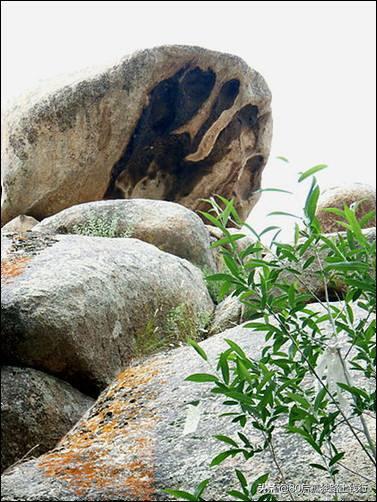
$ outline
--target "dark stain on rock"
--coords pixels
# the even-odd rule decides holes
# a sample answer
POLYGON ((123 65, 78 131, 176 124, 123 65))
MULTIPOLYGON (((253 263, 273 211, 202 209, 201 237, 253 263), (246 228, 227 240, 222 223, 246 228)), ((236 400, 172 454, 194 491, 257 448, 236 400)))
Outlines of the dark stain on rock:
POLYGON ((120 195, 115 186, 116 181, 123 171, 127 170, 127 179, 132 188, 147 174, 151 180, 156 177, 157 170, 161 170, 162 179, 166 173, 174 173, 185 156, 189 154, 191 150, 189 134, 172 134, 173 131, 188 122, 197 112, 210 95, 215 84, 216 76, 212 70, 203 70, 197 67, 193 68, 184 67, 173 76, 160 82, 151 92, 149 98, 149 104, 144 109, 130 141, 121 157, 113 168, 110 183, 104 198, 116 198, 120 195), (151 168, 152 162, 158 169, 151 168))
MULTIPOLYGON (((214 165, 221 161, 229 152, 232 144, 241 134, 242 130, 250 130, 257 138, 258 134, 258 107, 253 105, 245 105, 221 132, 207 157, 196 162, 184 160, 189 155, 196 152, 207 131, 216 123, 222 113, 233 106, 240 90, 240 81, 232 78, 223 84, 212 106, 208 116, 193 138, 188 133, 174 134, 177 129, 186 124, 195 116, 209 97, 215 85, 216 75, 211 69, 203 70, 198 67, 192 68, 186 66, 180 69, 175 75, 158 83, 150 93, 149 102, 143 111, 132 136, 121 157, 113 168, 109 185, 104 197, 106 199, 139 196, 152 179, 156 198, 171 201, 177 201, 189 195, 202 178, 213 170, 214 165)), ((236 183, 241 164, 235 161, 231 176, 226 183, 236 183)), ((255 187, 254 181, 251 177, 251 173, 256 171, 254 159, 252 163, 253 169, 245 168, 250 175, 247 190, 252 191, 255 187)), ((232 197, 231 186, 224 184, 223 191, 219 188, 218 193, 232 197)), ((147 190, 147 197, 155 197, 147 190)))

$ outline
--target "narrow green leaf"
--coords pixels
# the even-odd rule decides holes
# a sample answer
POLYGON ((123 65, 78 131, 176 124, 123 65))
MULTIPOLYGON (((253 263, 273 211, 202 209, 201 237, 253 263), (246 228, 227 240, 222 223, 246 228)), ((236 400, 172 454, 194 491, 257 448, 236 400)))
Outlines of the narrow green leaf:
POLYGON ((291 213, 280 211, 274 211, 270 213, 266 216, 287 216, 292 217, 298 219, 302 219, 301 217, 291 213))
POLYGON ((231 340, 227 339, 225 339, 225 341, 233 350, 235 352, 240 356, 245 359, 247 359, 247 357, 245 353, 236 343, 231 340))
POLYGON ((248 484, 246 479, 243 473, 240 471, 236 469, 235 471, 238 479, 243 489, 246 489, 248 484))
POLYGON ((216 456, 212 461, 210 465, 211 468, 220 464, 229 457, 239 453, 240 450, 230 450, 223 452, 216 456))
POLYGON ((188 342, 194 349, 199 355, 200 357, 206 361, 208 361, 208 357, 203 348, 200 347, 198 343, 194 340, 193 339, 189 339, 188 342))
POLYGON ((260 189, 256 191, 257 193, 260 192, 273 192, 284 193, 292 195, 293 193, 290 191, 282 189, 272 188, 267 188, 263 189, 260 189))
POLYGON ((312 176, 317 173, 327 168, 329 166, 325 164, 320 164, 311 168, 304 172, 300 173, 300 177, 299 177, 298 181, 301 182, 308 178, 308 177, 312 176))
POLYGON ((291 392, 287 392, 287 396, 291 398, 293 400, 298 403, 306 409, 308 409, 310 408, 310 404, 305 397, 302 396, 296 393, 291 392))
POLYGON ((215 438, 220 441, 230 445, 234 447, 235 448, 239 448, 239 446, 236 441, 235 441, 227 436, 221 435, 216 435, 215 438))
POLYGON ((190 501, 195 502, 197 501, 197 497, 187 492, 179 490, 177 490, 166 489, 164 492, 176 498, 182 499, 190 501))
POLYGON ((316 397, 314 404, 314 410, 317 411, 320 409, 322 403, 327 394, 327 390, 326 387, 323 387, 319 392, 316 397))
POLYGON ((333 457, 329 463, 329 465, 330 467, 337 463, 345 456, 345 452, 340 452, 333 457))
POLYGON ((204 492, 208 485, 210 481, 211 480, 207 479, 200 482, 195 491, 194 496, 195 496, 198 501, 204 492))
POLYGON ((284 162, 289 163, 289 161, 286 157, 282 156, 278 156, 275 158, 284 162))
POLYGON ((188 381, 201 383, 202 382, 216 382, 219 380, 216 376, 204 373, 196 373, 198 374, 193 374, 187 377, 185 380, 188 381))
POLYGON ((312 467, 322 471, 326 471, 327 473, 328 469, 327 468, 319 464, 313 463, 308 464, 312 467))
POLYGON ((245 237, 245 234, 231 234, 231 235, 220 239, 216 241, 211 244, 211 248, 215 248, 221 246, 225 246, 236 241, 241 239, 245 237))
POLYGON ((248 496, 236 490, 230 490, 227 494, 234 498, 240 500, 245 501, 243 502, 247 502, 250 500, 248 496))
POLYGON ((255 495, 257 493, 258 487, 265 484, 269 477, 269 475, 270 474, 266 473, 255 480, 252 484, 250 490, 251 495, 255 495))
POLYGON ((333 214, 343 219, 345 219, 345 216, 343 211, 338 208, 323 208, 323 211, 328 213, 333 214))

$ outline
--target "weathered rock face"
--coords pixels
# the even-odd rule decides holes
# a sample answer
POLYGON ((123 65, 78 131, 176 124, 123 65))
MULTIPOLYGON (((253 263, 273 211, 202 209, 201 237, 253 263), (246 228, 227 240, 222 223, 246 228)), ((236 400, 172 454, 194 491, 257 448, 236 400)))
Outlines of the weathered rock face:
POLYGON ((214 258, 210 248, 210 241, 208 231, 200 218, 193 212, 180 205, 170 202, 139 199, 131 200, 117 200, 101 201, 77 205, 67 209, 41 222, 34 230, 61 233, 78 233, 90 235, 102 232, 111 237, 132 237, 152 244, 164 251, 186 259, 201 268, 207 270, 215 270, 215 264, 214 258))
MULTIPOLYGON (((254 480, 261 475, 271 471, 270 482, 280 484, 281 480, 269 455, 257 455, 246 462, 240 456, 228 460, 215 469, 208 468, 212 458, 226 448, 212 437, 219 433, 236 438, 237 427, 229 418, 219 417, 225 410, 220 399, 210 392, 211 385, 186 382, 185 377, 191 373, 208 372, 208 367, 190 347, 184 347, 164 354, 160 354, 122 372, 77 425, 61 442, 56 449, 34 461, 29 461, 2 477, 2 494, 5 500, 103 500, 156 501, 169 499, 163 490, 169 488, 194 489, 200 480, 211 478, 211 485, 205 500, 228 500, 227 489, 236 488, 234 481, 234 468, 241 468, 248 479, 254 480), (200 403, 196 410, 199 420, 196 426, 188 427, 188 416, 194 417, 193 407, 199 399, 200 403)), ((288 482, 297 485, 311 481, 311 485, 328 485, 328 480, 318 471, 308 465, 318 461, 317 455, 300 439, 289 436, 277 425, 275 444, 276 454, 284 466, 284 471, 288 482)), ((201 344, 209 356, 211 363, 215 362, 220 351, 228 347, 222 339, 230 338, 240 345, 246 352, 257 357, 265 345, 265 336, 241 327, 237 327, 210 338, 201 344)), ((340 426, 334 440, 340 449, 346 451, 342 463, 373 479, 373 469, 355 444, 354 438, 346 427, 340 426)), ((360 480, 341 469, 337 477, 337 483, 360 484, 360 480)), ((301 492, 302 500, 328 500, 329 493, 301 492)), ((243 431, 255 445, 262 440, 257 430, 248 425, 243 431)), ((350 494, 350 499, 371 500, 367 496, 350 494)), ((289 494, 279 493, 283 500, 289 499, 289 494)), ((373 430, 373 418, 369 423, 373 430)))
POLYGON ((243 314, 244 306, 238 298, 233 296, 228 296, 221 302, 216 306, 212 322, 211 321, 210 332, 211 334, 215 334, 220 333, 237 325, 241 323, 243 314))
POLYGON ((1 228, 2 233, 23 233, 29 231, 39 223, 35 218, 25 215, 20 215, 9 222, 1 228))
POLYGON ((1 469, 4 470, 28 453, 36 457, 55 447, 57 443, 74 425, 94 402, 94 400, 75 389, 69 384, 47 374, 30 368, 2 367, 1 375, 1 469))
POLYGON ((154 246, 135 239, 112 239, 71 235, 53 237, 32 232, 28 236, 4 241, 5 252, 2 262, 2 312, 1 351, 3 363, 30 366, 61 377, 87 393, 95 392, 111 382, 115 374, 123 368, 133 354, 141 354, 156 346, 185 338, 188 324, 198 327, 206 323, 214 308, 200 270, 187 261, 161 251, 154 246))
MULTIPOLYGON (((359 219, 371 211, 376 211, 376 189, 369 185, 360 183, 353 183, 330 188, 322 193, 318 202, 316 217, 317 216, 322 226, 322 230, 326 233, 344 231, 344 227, 338 223, 342 221, 339 217, 331 213, 325 211, 326 208, 335 208, 343 210, 345 204, 348 207, 355 203, 359 203, 357 214, 359 219)), ((374 215, 364 224, 364 228, 376 227, 376 219, 374 215)))
POLYGON ((3 188, 2 217, 3 224, 19 214, 27 213, 39 219, 49 216, 75 204, 107 198, 148 198, 174 201, 195 210, 204 206, 200 199, 215 193, 234 199, 242 217, 246 218, 259 197, 261 175, 269 153, 271 136, 270 92, 263 78, 237 57, 191 46, 164 46, 139 52, 102 71, 76 76, 24 97, 6 114, 4 124, 2 184, 3 188))

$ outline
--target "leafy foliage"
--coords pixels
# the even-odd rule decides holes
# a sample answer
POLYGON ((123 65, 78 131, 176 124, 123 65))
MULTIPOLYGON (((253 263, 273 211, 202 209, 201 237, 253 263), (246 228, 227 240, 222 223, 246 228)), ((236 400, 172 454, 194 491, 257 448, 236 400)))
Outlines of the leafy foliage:
MULTIPOLYGON (((226 447, 211 462, 213 468, 231 457, 242 456, 245 462, 256 455, 270 452, 281 479, 285 480, 284 470, 275 453, 274 440, 277 424, 282 424, 287 434, 298 436, 317 453, 318 461, 310 466, 326 473, 335 485, 339 470, 348 468, 342 461, 346 454, 337 443, 335 433, 340 426, 347 427, 366 460, 376 466, 375 445, 368 428, 366 415, 375 415, 376 399, 373 391, 376 373, 375 319, 376 301, 376 247, 362 231, 362 223, 356 219, 356 206, 333 210, 342 219, 345 232, 334 239, 322 233, 315 213, 321 190, 314 175, 327 166, 318 165, 301 174, 299 182, 312 179, 302 216, 288 215, 298 218, 294 231, 293 244, 279 243, 277 227, 269 227, 259 234, 249 225, 241 221, 232 201, 217 196, 209 200, 211 210, 202 214, 222 232, 222 237, 214 244, 222 254, 228 270, 208 277, 208 281, 221 282, 224 293, 235 293, 254 314, 246 326, 252 331, 265 333, 265 344, 259 359, 246 354, 233 340, 226 340, 228 349, 219 354, 217 367, 208 372, 189 376, 188 381, 213 383, 212 392, 221 398, 230 411, 225 414, 238 430, 234 437, 219 435, 215 438, 226 447), (307 299, 316 295, 302 279, 302 270, 312 266, 323 282, 324 299, 316 298, 322 309, 312 308, 307 299), (239 252, 236 243, 239 236, 229 232, 228 227, 245 225, 256 238, 256 243, 239 252), (331 303, 328 286, 335 280, 342 282, 347 288, 342 302, 331 303), (261 441, 256 445, 242 432, 248 422, 260 433, 261 441), (274 231, 270 246, 263 243, 261 237, 274 231), (355 314, 356 306, 366 312, 361 321, 355 314), (285 282, 286 270, 294 280, 285 282), (353 383, 351 373, 362 376, 353 383)), ((275 494, 259 492, 260 485, 264 485, 270 473, 250 483, 241 471, 235 471, 241 490, 229 490, 229 496, 236 500, 276 500, 275 494)), ((208 479, 195 494, 170 491, 171 495, 189 500, 201 500, 208 479)), ((203 349, 193 341, 192 346, 203 360, 209 359, 203 349)))

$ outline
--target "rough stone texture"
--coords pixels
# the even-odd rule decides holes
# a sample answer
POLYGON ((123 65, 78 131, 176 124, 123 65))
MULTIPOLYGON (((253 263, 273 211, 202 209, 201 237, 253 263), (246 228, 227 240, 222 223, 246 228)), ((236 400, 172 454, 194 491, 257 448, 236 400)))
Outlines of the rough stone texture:
POLYGON ((1 232, 5 234, 6 233, 23 233, 29 231, 39 223, 39 221, 32 217, 25 215, 20 215, 15 218, 2 227, 1 232))
MULTIPOLYGON (((327 208, 337 208, 343 210, 344 205, 350 206, 355 203, 362 201, 357 211, 357 216, 359 219, 370 211, 376 211, 376 189, 370 185, 359 183, 347 184, 330 188, 326 190, 322 193, 318 202, 316 217, 317 216, 322 226, 322 230, 326 233, 341 231, 345 229, 339 223, 340 218, 323 210, 327 208)), ((376 227, 376 218, 373 217, 365 224, 365 228, 376 227)))
MULTIPOLYGON (((281 483, 269 455, 257 455, 247 462, 238 457, 226 461, 217 469, 208 469, 210 460, 226 448, 212 437, 216 434, 224 434, 233 437, 239 428, 227 418, 218 416, 225 410, 220 399, 210 392, 211 385, 185 382, 185 377, 192 373, 207 371, 207 365, 189 346, 169 352, 152 357, 122 372, 68 435, 63 439, 55 450, 33 461, 29 461, 2 477, 2 495, 4 500, 139 500, 148 501, 169 500, 162 490, 169 487, 193 490, 201 479, 211 478, 212 482, 205 500, 229 500, 225 490, 235 484, 233 468, 241 468, 249 479, 255 479, 266 472, 272 472, 271 483, 281 483), (196 430, 184 435, 184 427, 191 403, 199 399, 201 404, 201 417, 196 430)), ((310 467, 309 463, 319 461, 317 455, 299 438, 288 436, 278 429, 275 442, 276 455, 283 466, 288 483, 331 486, 331 482, 320 472, 310 467)), ((228 337, 241 345, 245 351, 257 357, 264 345, 264 336, 241 327, 236 327, 201 343, 214 364, 220 351, 227 347, 223 339, 228 337)), ((347 452, 342 463, 373 479, 375 475, 346 427, 340 426, 335 441, 337 446, 347 452)), ((301 493, 299 500, 329 500, 330 495, 326 491, 301 493)), ((337 479, 338 483, 357 483, 360 488, 360 478, 341 469, 337 479)), ((351 493, 342 496, 342 500, 373 500, 373 494, 351 493)), ((255 445, 262 440, 257 430, 248 425, 244 432, 255 445)), ((290 495, 282 493, 277 499, 286 501, 290 495)), ((373 419, 368 423, 373 429, 373 419)))
POLYGON ((140 199, 132 200, 117 200, 101 201, 77 205, 67 209, 41 222, 34 230, 61 233, 89 233, 92 228, 103 227, 117 237, 126 236, 136 238, 154 245, 164 251, 186 259, 202 269, 215 270, 214 258, 210 248, 210 241, 208 231, 200 218, 195 213, 180 205, 171 202, 140 199))
POLYGON ((244 306, 238 298, 233 296, 228 296, 221 302, 216 306, 213 319, 211 323, 210 330, 210 334, 215 334, 220 333, 239 324, 242 320, 243 308, 244 306))
POLYGON ((185 327, 189 323, 204 324, 212 313, 213 305, 203 280, 202 272, 187 261, 161 251, 154 246, 135 239, 113 239, 72 235, 52 236, 32 232, 26 237, 9 239, 4 242, 5 252, 2 261, 2 312, 1 351, 3 363, 30 366, 61 377, 90 395, 111 382, 115 374, 120 371, 135 353, 143 353, 147 347, 167 341, 171 322, 175 320, 181 339, 186 338, 185 327), (184 319, 171 318, 174 313, 184 319))
POLYGON ((270 108, 271 94, 263 78, 238 57, 191 46, 164 46, 138 52, 112 66, 67 77, 22 98, 5 114, 3 127, 2 212, 3 224, 19 214, 26 213, 41 219, 76 204, 106 198, 148 198, 174 201, 195 210, 205 206, 201 199, 216 193, 235 199, 237 208, 244 220, 258 199, 261 176, 270 148, 272 126, 270 108))
POLYGON ((36 457, 55 447, 57 443, 74 425, 94 402, 94 400, 75 389, 71 385, 45 373, 30 368, 2 367, 1 373, 1 469, 4 470, 29 453, 36 457))

